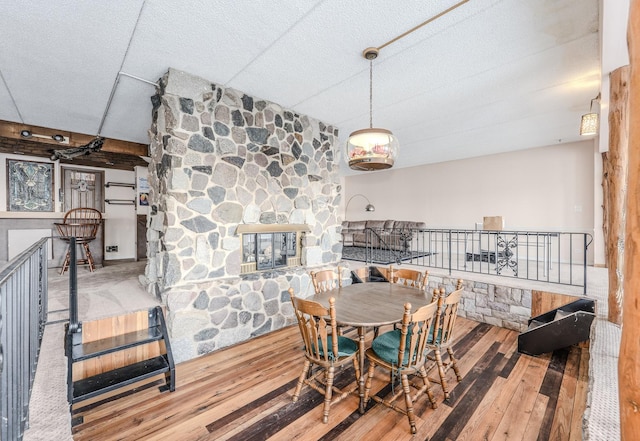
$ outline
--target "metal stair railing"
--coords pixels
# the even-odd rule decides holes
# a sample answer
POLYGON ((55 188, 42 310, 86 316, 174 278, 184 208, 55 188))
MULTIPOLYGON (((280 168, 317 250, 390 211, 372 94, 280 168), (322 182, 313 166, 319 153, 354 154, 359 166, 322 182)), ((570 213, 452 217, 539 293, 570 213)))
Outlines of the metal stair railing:
POLYGON ((8 441, 21 440, 29 422, 29 403, 48 312, 47 255, 47 243, 50 238, 42 238, 11 261, 0 273, 0 439, 8 441))
POLYGON ((450 274, 454 271, 469 272, 581 287, 586 294, 589 247, 593 239, 591 233, 581 232, 543 231, 521 231, 445 229, 407 229, 388 232, 365 227, 365 260, 367 264, 393 263, 445 269, 450 274))

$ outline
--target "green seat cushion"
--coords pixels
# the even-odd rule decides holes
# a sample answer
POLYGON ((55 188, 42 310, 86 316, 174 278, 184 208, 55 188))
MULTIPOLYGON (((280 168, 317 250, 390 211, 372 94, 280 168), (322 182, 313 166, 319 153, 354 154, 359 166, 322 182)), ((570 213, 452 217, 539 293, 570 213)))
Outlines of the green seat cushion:
MULTIPOLYGON (((379 358, 390 364, 397 364, 398 360, 398 353, 400 344, 401 330, 393 330, 380 335, 373 340, 371 348, 379 358)), ((407 347, 403 359, 403 365, 408 362, 409 351, 407 347)), ((409 339, 407 338, 407 346, 409 345, 409 339)))
POLYGON ((437 345, 441 344, 443 331, 442 329, 438 329, 437 334, 435 340, 434 337, 434 328, 432 327, 430 331, 429 336, 427 340, 427 344, 432 345, 437 345))
MULTIPOLYGON (((349 338, 341 336, 338 336, 338 357, 354 355, 353 354, 358 351, 358 346, 356 342, 349 338)), ((319 347, 321 356, 324 356, 324 351, 322 341, 318 340, 319 347)), ((333 353, 332 348, 329 351, 328 357, 333 360, 333 359, 337 358, 333 353)), ((332 336, 328 336, 328 345, 330 349, 333 345, 332 336)))

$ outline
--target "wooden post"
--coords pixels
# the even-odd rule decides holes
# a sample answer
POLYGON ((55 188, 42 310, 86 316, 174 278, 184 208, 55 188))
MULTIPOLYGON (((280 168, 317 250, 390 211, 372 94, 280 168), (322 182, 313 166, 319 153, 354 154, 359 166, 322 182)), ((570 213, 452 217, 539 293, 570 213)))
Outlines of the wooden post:
POLYGON ((626 224, 626 232, 624 274, 623 324, 618 366, 619 400, 621 424, 621 441, 637 440, 640 433, 640 348, 639 344, 640 338, 640 0, 631 0, 630 7, 628 34, 630 66, 630 86, 629 108, 630 112, 629 125, 629 148, 626 224))
POLYGON ((625 218, 626 186, 628 170, 628 125, 629 66, 623 66, 613 71, 610 75, 609 138, 609 151, 603 154, 603 225, 605 245, 605 254, 608 271, 609 288, 608 303, 608 320, 618 325, 622 322, 623 279, 625 228, 625 218))

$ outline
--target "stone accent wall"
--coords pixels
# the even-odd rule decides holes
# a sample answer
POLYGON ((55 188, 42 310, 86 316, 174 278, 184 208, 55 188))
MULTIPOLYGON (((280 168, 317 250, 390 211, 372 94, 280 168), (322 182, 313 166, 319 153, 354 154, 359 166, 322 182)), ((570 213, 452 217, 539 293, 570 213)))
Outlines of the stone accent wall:
MULTIPOLYGON (((462 298, 458 311, 458 315, 473 320, 521 332, 527 329, 528 324, 531 314, 532 291, 530 289, 516 288, 475 281, 464 281, 462 298)), ((452 292, 457 282, 457 278, 449 277, 441 277, 429 275, 428 291, 433 293, 433 289, 444 286, 447 293, 452 292)))
POLYGON ((163 300, 167 308, 172 347, 177 361, 182 361, 284 326, 294 320, 287 289, 292 285, 298 296, 306 297, 313 291, 305 269, 338 262, 341 256, 338 210, 341 194, 338 171, 337 129, 278 105, 176 70, 171 69, 161 79, 157 93, 153 98, 149 175, 151 211, 148 232, 148 261, 146 272, 150 291, 163 300), (239 224, 276 224, 307 224, 311 232, 303 234, 302 268, 288 268, 240 275, 241 245, 236 229, 239 224))

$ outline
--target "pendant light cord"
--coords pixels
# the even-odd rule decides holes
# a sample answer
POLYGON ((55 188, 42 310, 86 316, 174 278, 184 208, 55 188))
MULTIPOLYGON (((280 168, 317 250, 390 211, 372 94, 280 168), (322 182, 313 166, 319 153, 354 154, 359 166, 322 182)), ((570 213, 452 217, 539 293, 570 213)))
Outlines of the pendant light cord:
POLYGON ((369 60, 370 62, 370 86, 369 90, 370 106, 370 128, 372 128, 373 127, 372 122, 372 89, 372 83, 373 79, 372 72, 372 66, 373 60, 369 60))

